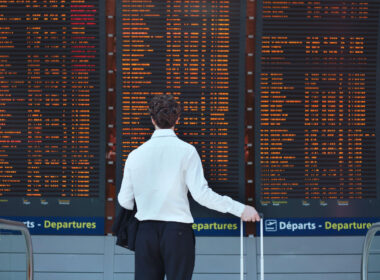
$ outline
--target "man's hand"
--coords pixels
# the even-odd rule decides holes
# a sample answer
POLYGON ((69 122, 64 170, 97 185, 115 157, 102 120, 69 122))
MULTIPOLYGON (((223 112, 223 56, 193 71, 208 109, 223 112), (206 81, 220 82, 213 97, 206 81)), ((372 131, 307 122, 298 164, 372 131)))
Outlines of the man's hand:
POLYGON ((260 217, 258 213, 254 207, 247 205, 246 205, 242 214, 241 219, 245 222, 258 222, 260 221, 260 217))

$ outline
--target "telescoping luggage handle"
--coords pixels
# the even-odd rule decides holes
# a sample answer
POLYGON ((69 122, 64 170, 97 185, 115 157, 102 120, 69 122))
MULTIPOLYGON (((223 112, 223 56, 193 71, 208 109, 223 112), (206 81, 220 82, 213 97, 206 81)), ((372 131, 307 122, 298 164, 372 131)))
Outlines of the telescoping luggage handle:
POLYGON ((264 216, 261 212, 260 217, 261 217, 260 224, 260 279, 263 280, 264 280, 264 243, 263 245, 264 232, 263 228, 264 222, 264 216))
POLYGON ((243 221, 241 218, 240 223, 240 280, 244 280, 244 264, 243 247, 243 221))
MULTIPOLYGON (((263 245, 264 247, 263 240, 263 234, 264 234, 263 230, 264 218, 263 214, 260 214, 261 219, 260 222, 260 280, 264 280, 264 250, 263 245)), ((240 280, 244 280, 244 263, 243 248, 244 250, 243 243, 243 222, 241 219, 240 224, 240 280)))

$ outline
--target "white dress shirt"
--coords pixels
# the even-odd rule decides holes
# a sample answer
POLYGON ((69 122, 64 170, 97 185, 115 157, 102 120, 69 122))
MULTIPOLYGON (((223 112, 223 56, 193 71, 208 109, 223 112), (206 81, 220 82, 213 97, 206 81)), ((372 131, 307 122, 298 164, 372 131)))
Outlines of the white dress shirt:
POLYGON ((208 208, 224 213, 228 212, 240 218, 246 205, 233 200, 227 196, 221 196, 210 189, 204 175, 201 160, 195 148, 191 145, 179 139, 172 129, 156 129, 151 138, 151 139, 130 153, 125 163, 123 178, 120 191, 118 195, 118 201, 122 207, 132 210, 134 206, 134 199, 136 200, 137 206, 136 218, 141 221, 146 220, 172 221, 186 223, 193 223, 194 221, 190 211, 189 203, 187 195, 189 190, 194 199, 200 204, 208 208))

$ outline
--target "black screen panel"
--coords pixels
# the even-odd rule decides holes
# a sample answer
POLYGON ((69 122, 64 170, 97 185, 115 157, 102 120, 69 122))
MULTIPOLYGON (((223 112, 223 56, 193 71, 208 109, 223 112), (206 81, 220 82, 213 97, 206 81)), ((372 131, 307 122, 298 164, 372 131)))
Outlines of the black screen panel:
MULTIPOLYGON (((180 122, 176 129, 177 135, 183 140, 195 145, 203 161, 206 178, 213 189, 218 192, 242 200, 244 184, 243 136, 244 112, 244 34, 245 18, 240 16, 245 13, 243 1, 150 1, 146 3, 139 1, 119 1, 117 28, 118 33, 117 58, 118 75, 117 102, 117 187, 121 184, 124 163, 129 153, 150 138, 153 129, 148 112, 147 102, 152 95, 162 93, 170 93, 179 98, 183 109, 180 122)), ((204 216, 206 212, 204 208, 198 211, 193 209, 195 215, 204 216)))
POLYGON ((378 66, 379 52, 379 1, 269 1, 258 2, 256 77, 256 164, 255 168, 257 193, 256 198, 258 207, 269 217, 370 217, 380 209, 379 186, 377 179, 378 141, 376 137, 378 118, 376 107, 379 88, 377 83, 379 72, 378 66))
POLYGON ((104 44, 105 34, 104 9, 102 1, 92 0, 83 1, 2 1, 0 15, 0 187, 0 211, 2 216, 75 216, 104 217, 105 121, 105 107, 104 44))

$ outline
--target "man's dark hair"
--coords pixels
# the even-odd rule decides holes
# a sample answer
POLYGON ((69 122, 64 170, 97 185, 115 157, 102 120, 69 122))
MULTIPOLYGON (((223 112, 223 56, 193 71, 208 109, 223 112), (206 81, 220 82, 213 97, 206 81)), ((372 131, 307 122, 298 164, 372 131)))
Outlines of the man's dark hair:
POLYGON ((180 110, 181 112, 180 106, 176 101, 172 95, 168 94, 160 94, 162 95, 157 95, 152 98, 149 103, 149 111, 151 116, 155 122, 158 127, 162 129, 169 128, 173 127, 177 120, 180 115, 180 110))

